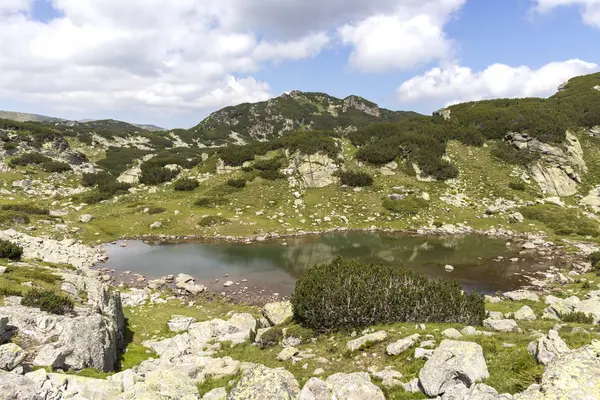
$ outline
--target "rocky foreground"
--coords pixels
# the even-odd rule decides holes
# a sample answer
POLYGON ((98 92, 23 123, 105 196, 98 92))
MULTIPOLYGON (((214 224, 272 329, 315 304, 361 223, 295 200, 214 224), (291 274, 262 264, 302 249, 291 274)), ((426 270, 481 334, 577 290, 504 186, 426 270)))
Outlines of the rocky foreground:
MULTIPOLYGON (((148 355, 130 368, 119 370, 119 358, 131 350, 127 331, 141 327, 127 326, 123 307, 133 315, 147 305, 166 305, 173 299, 186 302, 190 308, 198 302, 206 288, 185 276, 172 277, 176 288, 167 298, 161 285, 155 292, 150 287, 119 292, 102 282, 102 275, 88 268, 103 257, 95 250, 72 242, 39 239, 12 231, 5 231, 0 237, 22 243, 27 258, 74 265, 78 268, 52 269, 60 278, 60 289, 77 301, 72 313, 57 315, 21 305, 22 297, 4 296, 0 308, 0 398, 8 400, 118 400, 133 399, 280 400, 376 400, 388 398, 433 398, 445 400, 546 399, 600 399, 600 340, 596 331, 600 320, 600 292, 587 281, 586 292, 576 292, 570 287, 559 297, 549 289, 555 284, 568 285, 588 271, 589 265, 578 264, 569 272, 551 269, 535 282, 536 291, 522 290, 486 297, 488 305, 527 302, 515 312, 489 311, 483 326, 429 330, 425 324, 418 324, 411 335, 391 327, 354 332, 340 343, 333 343, 327 359, 314 346, 318 338, 306 339, 286 328, 293 316, 290 302, 266 304, 260 313, 232 312, 221 318, 196 318, 192 316, 171 314, 162 322, 166 331, 153 331, 142 344, 148 355), (545 368, 541 380, 516 393, 500 393, 488 383, 491 376, 489 348, 477 342, 482 338, 496 338, 503 348, 516 346, 502 341, 508 338, 527 343, 528 358, 545 368), (226 355, 231 349, 269 348, 275 351, 277 367, 273 363, 226 355), (563 336, 566 332, 584 332, 588 338, 582 346, 569 346, 563 336), (577 313, 589 319, 589 325, 569 328, 563 317, 577 313), (419 369, 409 376, 394 367, 401 362, 418 363, 419 369), (296 372, 299 364, 318 366, 308 372, 309 377, 300 379, 296 372), (536 320, 548 321, 550 329, 527 329, 536 320), (331 366, 335 358, 356 371, 336 370, 331 366), (82 371, 106 372, 103 379, 80 376, 82 371), (376 366, 365 361, 372 358, 382 361, 376 366), (283 328, 283 337, 273 336, 283 328)), ((32 260, 9 263, 7 275, 18 268, 50 268, 32 260)))

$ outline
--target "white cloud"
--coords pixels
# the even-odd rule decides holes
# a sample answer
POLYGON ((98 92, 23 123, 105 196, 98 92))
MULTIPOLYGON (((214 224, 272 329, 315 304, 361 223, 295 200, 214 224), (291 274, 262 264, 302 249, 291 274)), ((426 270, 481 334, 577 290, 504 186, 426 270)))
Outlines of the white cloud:
POLYGON ((536 10, 542 13, 549 12, 555 8, 563 6, 579 6, 584 23, 600 28, 600 0, 536 0, 536 10))
POLYGON ((353 48, 350 64, 364 71, 374 72, 395 68, 407 68, 446 57, 453 47, 442 30, 452 15, 466 0, 204 0, 179 0, 167 3, 163 0, 49 0, 59 16, 47 22, 34 21, 31 11, 32 0, 0 0, 0 97, 4 100, 35 103, 61 108, 86 110, 145 109, 154 114, 158 108, 164 113, 191 109, 214 108, 239 102, 262 100, 270 95, 269 85, 251 76, 272 61, 295 60, 312 57, 333 46, 347 45, 353 48))
POLYGON ((350 57, 350 62, 353 67, 364 72, 377 72, 389 70, 395 68, 409 68, 436 60, 449 58, 452 54, 452 41, 447 38, 443 29, 453 13, 462 7, 466 0, 440 0, 442 1, 403 2, 391 13, 374 15, 358 22, 344 25, 338 31, 339 36, 344 44, 349 44, 354 47, 350 57))
POLYGON ((543 97, 553 94, 560 84, 575 76, 594 72, 599 70, 599 65, 575 59, 566 61, 549 63, 538 69, 532 69, 526 66, 514 67, 503 64, 494 64, 480 72, 474 72, 470 68, 456 65, 445 68, 434 68, 423 74, 404 82, 397 90, 401 102, 430 101, 448 104, 494 98, 543 97))

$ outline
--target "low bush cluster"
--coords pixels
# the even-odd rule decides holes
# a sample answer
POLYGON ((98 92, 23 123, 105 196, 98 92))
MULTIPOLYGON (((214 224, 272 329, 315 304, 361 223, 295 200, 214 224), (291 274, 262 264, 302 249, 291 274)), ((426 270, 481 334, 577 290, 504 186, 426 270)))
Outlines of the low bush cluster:
POLYGON ((18 157, 12 159, 9 164, 12 166, 21 166, 36 165, 40 165, 52 161, 50 158, 38 153, 31 152, 23 154, 18 157))
POLYGON ((31 221, 28 215, 24 213, 16 211, 0 211, 0 224, 6 224, 4 223, 15 224, 27 224, 31 221))
POLYGON ((285 177, 282 173, 277 170, 260 170, 258 176, 264 179, 268 180, 272 180, 272 181, 284 178, 285 177))
POLYGON ((524 182, 517 181, 519 182, 510 182, 509 185, 508 185, 510 189, 517 191, 524 191, 526 190, 526 186, 524 182))
POLYGON ((198 199, 194 202, 194 205, 200 207, 205 207, 207 208, 216 206, 224 204, 225 204, 229 201, 224 197, 220 196, 205 196, 198 199))
POLYGON ((365 172, 355 171, 347 171, 339 173, 340 180, 342 184, 352 187, 365 187, 373 185, 373 177, 365 172))
POLYGON ((52 161, 47 161, 42 164, 42 168, 43 168, 45 172, 52 173, 62 173, 72 171, 72 168, 68 163, 57 161, 50 160, 52 161))
POLYGON ((0 258, 5 258, 15 260, 19 260, 23 253, 23 248, 20 246, 11 242, 4 240, 0 240, 0 258))
POLYGON ((418 214, 418 212, 428 207, 428 202, 424 199, 412 196, 408 196, 403 199, 393 200, 395 199, 385 198, 382 203, 383 207, 389 211, 395 213, 400 214, 413 215, 418 214))
POLYGON ((598 223, 584 215, 580 215, 577 210, 569 209, 550 204, 540 204, 526 207, 523 207, 519 210, 526 219, 540 221, 553 230, 555 234, 566 236, 572 235, 587 236, 599 236, 598 223))
POLYGON ((206 216, 202 218, 201 218, 199 222, 198 223, 199 226, 204 227, 211 227, 211 226, 227 224, 230 222, 227 218, 220 216, 206 216))
POLYGON ((84 174, 82 178, 82 185, 86 187, 96 187, 95 190, 88 192, 81 197, 81 201, 87 204, 95 204, 109 199, 116 195, 126 194, 131 186, 130 184, 117 181, 116 177, 109 173, 104 172, 100 172, 95 174, 84 174))
POLYGON ((227 185, 232 187, 240 189, 245 187, 246 185, 246 180, 242 178, 238 178, 240 179, 230 179, 227 181, 227 185))
POLYGON ((171 181, 178 175, 178 172, 167 168, 158 163, 148 162, 141 164, 141 174, 139 179, 140 183, 148 185, 155 185, 171 181))
POLYGON ((1 209, 7 211, 14 211, 23 213, 31 215, 49 215, 49 209, 42 208, 32 204, 21 204, 17 203, 15 204, 5 204, 1 206, 1 209))
POLYGON ((72 311, 74 307, 74 301, 68 296, 59 294, 49 291, 42 291, 34 289, 26 293, 22 299, 21 304, 27 307, 34 307, 38 308, 42 311, 48 312, 53 314, 62 315, 72 311))
POLYGON ((331 263, 314 266, 308 269, 298 280, 291 298, 295 321, 310 329, 320 332, 324 332, 342 329, 358 329, 370 325, 400 322, 415 322, 458 323, 469 325, 481 325, 485 316, 484 297, 476 293, 467 294, 462 291, 460 285, 454 281, 432 280, 422 273, 406 269, 377 264, 366 264, 359 261, 336 258, 331 263))
POLYGON ((589 324, 593 324, 594 320, 593 316, 580 311, 574 311, 576 312, 564 313, 559 315, 560 320, 564 322, 576 323, 589 324))
POLYGON ((192 191, 196 189, 199 185, 199 183, 196 179, 186 178, 182 178, 177 180, 174 182, 174 190, 179 191, 192 191))
POLYGON ((167 211, 166 208, 162 207, 149 207, 146 213, 150 215, 154 215, 161 214, 167 211))

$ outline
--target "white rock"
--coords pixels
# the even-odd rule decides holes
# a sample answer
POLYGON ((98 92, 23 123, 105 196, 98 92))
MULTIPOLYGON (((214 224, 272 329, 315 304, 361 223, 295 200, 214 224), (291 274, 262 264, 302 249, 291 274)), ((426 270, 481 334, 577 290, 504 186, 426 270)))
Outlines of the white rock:
POLYGON ((522 332, 515 321, 511 319, 492 319, 489 318, 483 321, 483 323, 486 328, 501 332, 522 332))
POLYGON ((560 337, 558 331, 554 330, 550 330, 546 336, 540 338, 536 341, 529 343, 527 350, 536 360, 540 364, 546 365, 553 359, 560 354, 568 352, 569 349, 565 342, 560 337))
POLYGON ((281 302, 269 303, 263 307, 262 312, 265 317, 269 322, 273 326, 278 325, 292 318, 293 316, 292 304, 288 301, 281 302))
POLYGON ((442 336, 443 336, 450 339, 458 339, 462 337, 462 335, 459 331, 454 328, 449 328, 443 331, 442 332, 442 336))
POLYGON ((395 356, 413 347, 416 342, 420 336, 419 334, 413 334, 413 335, 406 337, 395 342, 387 346, 386 353, 391 356, 395 356))
POLYGON ((350 341, 348 341, 346 346, 349 351, 355 351, 360 350, 370 345, 384 341, 387 337, 387 333, 384 331, 379 331, 377 332, 371 333, 350 341))

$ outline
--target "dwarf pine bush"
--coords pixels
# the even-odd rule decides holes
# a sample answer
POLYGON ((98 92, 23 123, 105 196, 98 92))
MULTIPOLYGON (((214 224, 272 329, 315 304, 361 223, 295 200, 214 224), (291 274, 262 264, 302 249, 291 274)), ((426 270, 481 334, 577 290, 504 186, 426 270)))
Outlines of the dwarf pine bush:
POLYGON ((321 332, 343 329, 354 329, 381 323, 412 322, 459 323, 470 325, 481 325, 485 315, 484 297, 476 293, 467 294, 462 291, 460 285, 454 281, 432 280, 423 274, 412 270, 377 264, 368 264, 355 260, 345 260, 337 257, 331 263, 314 266, 308 269, 298 280, 291 298, 295 320, 303 326, 321 332))

